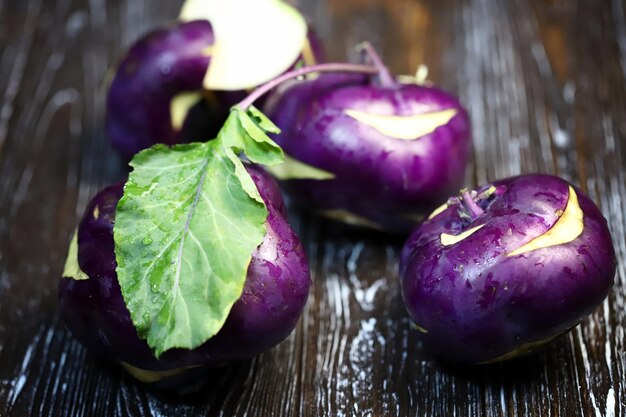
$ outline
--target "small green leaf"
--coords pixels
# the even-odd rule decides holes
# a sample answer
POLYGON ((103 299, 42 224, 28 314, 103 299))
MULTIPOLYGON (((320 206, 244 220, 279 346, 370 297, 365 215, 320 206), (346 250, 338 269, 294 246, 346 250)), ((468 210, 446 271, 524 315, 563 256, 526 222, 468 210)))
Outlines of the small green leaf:
POLYGON ((238 151, 243 151, 250 161, 270 166, 280 164, 284 159, 284 154, 282 150, 266 133, 280 133, 280 129, 273 124, 269 119, 254 107, 250 107, 247 111, 235 106, 231 111, 230 115, 224 126, 225 132, 224 138, 227 146, 230 146, 238 151))
MULTIPOLYGON (((256 123, 262 130, 262 132, 258 132, 259 140, 263 137, 267 137, 266 133, 270 133, 279 134, 281 131, 269 118, 255 107, 253 105, 245 111, 250 117, 254 119, 256 123)), ((238 111, 245 112, 239 108, 238 111)), ((248 133, 252 134, 249 130, 248 133)))
POLYGON ((117 207, 114 234, 118 278, 127 307, 140 337, 145 339, 157 357, 171 348, 193 349, 212 337, 221 329, 233 305, 241 295, 253 251, 261 244, 266 232, 265 222, 268 212, 255 185, 235 152, 244 152, 250 159, 281 163, 282 150, 263 133, 264 121, 253 122, 258 130, 251 134, 242 126, 257 115, 235 108, 217 138, 210 142, 178 145, 171 148, 157 145, 136 155, 131 162, 133 169, 125 186, 124 194, 117 207))
POLYGON ((78 252, 77 231, 75 231, 71 240, 68 250, 68 254, 65 263, 63 272, 62 277, 75 279, 76 280, 85 280, 90 278, 80 267, 78 260, 78 252))

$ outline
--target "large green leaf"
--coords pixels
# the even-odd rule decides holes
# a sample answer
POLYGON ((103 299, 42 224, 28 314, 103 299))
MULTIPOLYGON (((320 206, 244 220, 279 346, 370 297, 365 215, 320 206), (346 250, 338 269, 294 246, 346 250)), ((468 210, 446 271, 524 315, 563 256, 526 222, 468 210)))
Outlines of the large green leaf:
POLYGON ((252 180, 235 152, 256 153, 260 142, 271 154, 262 158, 270 163, 279 163, 283 153, 268 137, 251 140, 241 121, 242 117, 254 117, 244 111, 235 108, 217 139, 206 143, 196 143, 171 147, 157 145, 136 155, 131 164, 133 168, 125 187, 124 194, 117 207, 114 235, 118 278, 127 307, 140 337, 145 338, 157 357, 170 348, 195 348, 216 334, 222 327, 232 306, 241 295, 252 253, 262 241, 266 231, 265 222, 268 212, 252 180))

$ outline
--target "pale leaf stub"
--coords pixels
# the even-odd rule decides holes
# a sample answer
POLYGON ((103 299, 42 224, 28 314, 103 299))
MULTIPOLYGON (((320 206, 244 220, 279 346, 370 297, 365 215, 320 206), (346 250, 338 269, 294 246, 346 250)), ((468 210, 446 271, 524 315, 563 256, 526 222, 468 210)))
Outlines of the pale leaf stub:
POLYGON ((382 226, 366 218, 343 209, 334 209, 330 210, 321 211, 320 214, 325 217, 345 223, 360 227, 370 228, 377 230, 383 230, 382 226))
POLYGON ((283 163, 279 165, 266 168, 275 178, 282 180, 305 179, 318 180, 330 180, 336 178, 335 174, 321 169, 305 163, 287 155, 286 155, 283 163))

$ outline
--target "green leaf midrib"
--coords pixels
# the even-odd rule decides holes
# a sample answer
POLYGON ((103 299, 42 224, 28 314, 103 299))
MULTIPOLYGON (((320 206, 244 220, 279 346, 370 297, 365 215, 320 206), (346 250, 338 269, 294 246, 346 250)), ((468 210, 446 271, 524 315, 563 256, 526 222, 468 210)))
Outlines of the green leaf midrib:
MULTIPOLYGON (((194 213, 203 190, 203 185, 208 172, 209 156, 211 150, 211 146, 207 146, 207 152, 205 155, 205 161, 202 166, 202 174, 196 187, 196 194, 191 206, 183 229, 179 232, 181 236, 178 251, 176 262, 176 279, 175 281, 176 291, 171 298, 175 299, 179 289, 180 277, 180 271, 181 269, 183 252, 186 233, 190 233, 189 226, 194 213)), ((171 313, 168 317, 168 321, 171 319, 171 313)))
MULTIPOLYGON (((195 212, 199 198, 202 193, 202 189, 207 173, 207 168, 210 160, 211 148, 208 142, 201 145, 207 148, 202 164, 202 174, 195 187, 196 191, 193 202, 192 202, 183 228, 173 237, 167 245, 165 245, 159 254, 145 271, 141 280, 145 280, 153 269, 159 257, 166 253, 169 248, 177 241, 180 241, 177 248, 176 269, 176 294, 167 297, 175 300, 179 287, 180 273, 182 258, 185 240, 185 234, 190 232, 189 227, 192 218, 195 212)), ((149 327, 159 315, 155 315, 148 323, 144 323, 149 327)), ((197 164, 192 162, 191 163, 181 164, 177 166, 191 166, 197 164)), ((159 312, 165 308, 166 304, 165 301, 159 309, 159 312)), ((180 206, 182 207, 185 203, 184 201, 180 206)), ((168 320, 172 317, 169 315, 168 320)), ((161 170, 163 167, 159 167, 161 170)))

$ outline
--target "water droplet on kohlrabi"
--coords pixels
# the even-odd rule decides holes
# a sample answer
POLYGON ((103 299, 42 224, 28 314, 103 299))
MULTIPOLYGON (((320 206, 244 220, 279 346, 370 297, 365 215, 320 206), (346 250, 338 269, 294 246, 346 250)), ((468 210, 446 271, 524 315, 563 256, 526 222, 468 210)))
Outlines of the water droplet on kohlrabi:
POLYGON ((142 241, 143 244, 145 245, 149 245, 153 243, 153 242, 152 238, 148 237, 145 237, 142 241))
POLYGON ((150 319, 150 315, 147 313, 146 312, 143 316, 144 321, 147 323, 149 323, 150 319))
POLYGON ((158 296, 153 296, 151 301, 152 301, 153 304, 156 304, 158 302, 159 298, 158 296))

